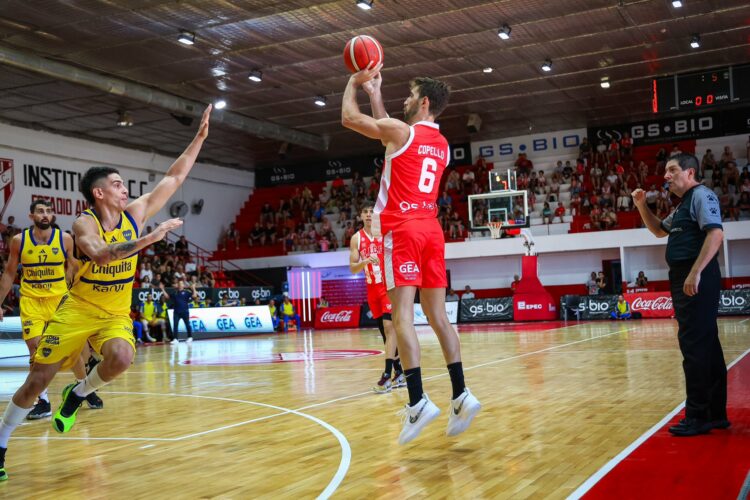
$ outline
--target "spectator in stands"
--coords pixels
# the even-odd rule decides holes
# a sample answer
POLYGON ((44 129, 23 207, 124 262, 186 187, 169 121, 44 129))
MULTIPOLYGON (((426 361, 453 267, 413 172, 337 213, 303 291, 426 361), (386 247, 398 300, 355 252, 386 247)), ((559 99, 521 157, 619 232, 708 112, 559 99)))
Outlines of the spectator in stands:
POLYGON ((587 280, 586 285, 589 295, 597 295, 598 293, 597 272, 591 272, 590 278, 587 280))
POLYGON ((738 193, 738 189, 740 182, 740 174, 735 161, 730 161, 725 164, 723 171, 722 184, 730 195, 734 195, 738 193))
POLYGON ((598 294, 601 295, 606 294, 606 290, 607 284, 606 278, 603 272, 601 271, 600 271, 597 276, 597 284, 598 294))
POLYGON ((256 222, 254 227, 251 231, 249 235, 249 246, 253 246, 260 245, 264 244, 265 240, 265 234, 262 227, 260 222, 256 222))
POLYGON ((439 205, 441 211, 444 211, 447 207, 452 206, 452 199, 447 190, 444 190, 442 195, 441 196, 438 200, 438 207, 439 205))
POLYGON ((612 185, 609 181, 604 181, 604 182, 601 188, 601 195, 599 201, 600 206, 605 207, 610 206, 614 206, 616 201, 612 185))
POLYGON ((516 274, 514 277, 510 287, 513 294, 514 293, 515 293, 520 282, 520 277, 516 274))
POLYGON ((264 237, 265 244, 272 245, 276 243, 277 231, 275 226, 271 222, 267 222, 264 230, 264 234, 265 238, 264 237))
POLYGON ((301 321, 300 317, 297 313, 295 308, 290 299, 288 295, 284 295, 284 300, 281 306, 281 318, 284 323, 284 331, 288 333, 288 322, 292 320, 296 322, 297 330, 300 331, 301 329, 301 321))
POLYGON ((637 175, 635 169, 632 169, 627 171, 624 182, 624 186, 627 191, 631 192, 640 186, 641 184, 637 175))
POLYGON ((608 168, 605 177, 606 181, 609 182, 611 186, 617 186, 619 181, 621 181, 620 177, 616 172, 616 171, 610 168, 608 168))
POLYGON ((555 217, 559 217, 560 224, 564 222, 563 218, 564 218, 566 210, 562 202, 558 202, 558 206, 556 208, 554 213, 555 217))
POLYGON ((559 201, 560 197, 561 180, 558 174, 554 173, 551 177, 551 183, 550 181, 547 197, 547 201, 559 201))
POLYGON ((460 298, 455 292, 452 288, 448 288, 445 301, 448 302, 456 302, 460 300, 460 298))
POLYGON ((624 132, 623 136, 620 141, 620 148, 622 157, 630 157, 632 153, 633 141, 628 132, 624 132))
POLYGON ((561 174, 563 179, 567 181, 571 179, 573 175, 574 170, 569 161, 566 161, 566 163, 562 170, 561 174))
POLYGON ((547 179, 543 171, 540 169, 537 173, 535 190, 537 194, 541 195, 547 193, 547 179))
POLYGON ((737 203, 737 211, 739 220, 746 220, 750 219, 750 191, 743 191, 740 195, 739 199, 737 203))
POLYGON ((184 270, 186 275, 190 278, 197 276, 197 266, 193 259, 193 257, 188 254, 185 261, 184 270))
POLYGON ((612 137, 612 138, 608 146, 608 152, 607 150, 608 158, 608 162, 610 163, 614 161, 621 161, 620 144, 616 137, 612 137))
POLYGON ((736 162, 736 160, 730 146, 725 146, 720 161, 719 165, 722 169, 726 163, 731 162, 736 162))
POLYGON ((230 242, 234 242, 235 247, 238 251, 240 245, 239 244, 239 233, 235 227, 235 223, 230 223, 229 227, 225 233, 224 238, 223 244, 223 248, 226 252, 227 246, 230 242))
POLYGON ((682 153, 679 144, 673 144, 673 147, 669 155, 671 157, 682 153))
POLYGON ((648 283, 648 279, 645 275, 644 271, 639 271, 639 272, 635 280, 635 285, 638 287, 647 287, 648 283))
POLYGON ((620 191, 619 195, 617 199, 617 203, 616 207, 618 211, 629 211, 633 208, 631 196, 629 195, 627 190, 623 187, 620 191))
POLYGON ((272 320, 273 328, 275 332, 278 328, 279 324, 278 311, 276 305, 275 299, 270 299, 268 305, 272 320))
POLYGON ((660 148, 655 157, 656 161, 656 167, 657 169, 656 174, 659 175, 663 170, 665 166, 668 155, 665 148, 660 148))
POLYGON ((143 344, 143 325, 140 319, 140 314, 138 309, 135 305, 131 307, 130 317, 132 321, 133 327, 133 334, 136 340, 137 344, 143 344))
POLYGON ((466 168, 462 177, 463 187, 464 193, 471 193, 473 189, 473 185, 475 181, 475 174, 471 168, 466 168))
POLYGON ((545 200, 542 211, 542 216, 543 224, 551 224, 552 220, 552 212, 549 203, 545 200))
POLYGON ((649 175, 649 170, 648 166, 645 162, 641 161, 638 166, 638 180, 641 185, 644 186, 646 185, 646 182, 649 175))
POLYGON ((729 193, 728 189, 721 187, 720 190, 719 198, 722 220, 739 220, 739 210, 733 195, 729 193))
POLYGON ((273 208, 270 203, 266 202, 262 207, 260 213, 260 222, 263 224, 268 221, 273 221, 274 216, 274 212, 273 208))
POLYGON ((596 190, 600 189, 602 182, 602 177, 603 173, 599 162, 595 163, 590 172, 591 183, 592 183, 594 189, 596 190))
POLYGON ((318 240, 318 250, 321 252, 328 252, 330 249, 330 241, 328 238, 328 233, 322 233, 319 239, 318 240))
POLYGON ((651 184, 649 189, 645 195, 646 203, 649 209, 654 213, 656 213, 658 200, 660 195, 657 189, 655 184, 651 184))
POLYGON ((597 143, 595 156, 592 163, 594 164, 599 163, 604 163, 606 160, 606 153, 608 148, 609 142, 606 138, 601 138, 597 143))
POLYGON ((329 307, 329 303, 328 302, 323 295, 318 299, 317 308, 322 308, 329 307))
POLYGON ((471 289, 470 285, 466 285, 465 290, 461 297, 462 301, 464 299, 474 299, 475 295, 471 289))
POLYGON ((611 207, 607 207, 603 213, 601 217, 601 228, 605 230, 610 229, 614 229, 617 225, 618 220, 615 211, 611 207))
POLYGON ((142 262, 139 267, 140 268, 139 275, 141 281, 148 277, 149 283, 153 277, 153 273, 150 262, 142 262))
POLYGON ((188 243, 185 236, 181 235, 175 245, 175 251, 177 255, 186 255, 188 252, 188 243))
POLYGON ((151 278, 147 275, 140 280, 139 287, 142 288, 147 289, 152 288, 151 278))
POLYGON ((533 171, 533 163, 527 157, 526 153, 519 153, 516 161, 514 165, 519 173, 524 173, 528 175, 533 171))
POLYGON ((584 137, 581 142, 579 146, 579 158, 586 160, 587 163, 591 164, 592 147, 589 142, 587 137, 584 137))
POLYGON ((739 177, 741 188, 741 192, 750 191, 750 177, 750 173, 748 170, 748 164, 742 170, 739 177))
POLYGON ((716 168, 717 164, 711 149, 707 149, 701 160, 700 173, 701 179, 705 178, 711 175, 716 168))
POLYGON ((618 300, 615 306, 615 310, 611 314, 612 319, 620 320, 624 320, 631 319, 631 312, 629 303, 625 300, 623 294, 618 295, 618 300))
POLYGON ((356 231, 355 230, 352 221, 347 221, 343 236, 342 247, 349 247, 351 239, 356 231))
POLYGON ((460 176, 456 169, 453 167, 449 167, 449 171, 448 175, 446 179, 445 189, 450 192, 459 192, 460 188, 461 181, 460 176))
POLYGON ((581 215, 581 204, 582 202, 580 194, 575 194, 571 196, 570 207, 570 212, 572 216, 581 215))

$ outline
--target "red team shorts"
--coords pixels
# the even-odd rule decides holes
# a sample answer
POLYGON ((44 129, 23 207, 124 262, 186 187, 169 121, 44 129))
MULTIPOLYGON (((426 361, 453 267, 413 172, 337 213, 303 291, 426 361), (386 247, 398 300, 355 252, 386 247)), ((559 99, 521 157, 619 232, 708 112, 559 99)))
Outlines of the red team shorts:
POLYGON ((392 305, 387 293, 387 291, 384 283, 367 285, 367 300, 374 320, 375 319, 379 318, 385 314, 391 314, 392 310, 392 305))
POLYGON ((447 288, 445 261, 445 247, 444 234, 436 218, 430 219, 415 219, 407 221, 399 225, 384 236, 384 272, 386 286, 388 290, 398 286, 413 286, 421 288, 447 288))

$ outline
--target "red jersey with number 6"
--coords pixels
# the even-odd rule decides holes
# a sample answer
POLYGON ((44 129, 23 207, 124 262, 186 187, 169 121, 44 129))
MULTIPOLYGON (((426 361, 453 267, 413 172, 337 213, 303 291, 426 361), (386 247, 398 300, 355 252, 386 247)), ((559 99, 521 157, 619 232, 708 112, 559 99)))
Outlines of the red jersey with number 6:
POLYGON ((440 134, 439 125, 433 122, 421 121, 411 126, 408 140, 398 151, 385 157, 385 161, 378 198, 373 213, 372 228, 373 236, 378 237, 386 234, 404 222, 421 219, 435 219, 437 215, 437 200, 440 181, 449 160, 449 148, 447 140, 440 134))

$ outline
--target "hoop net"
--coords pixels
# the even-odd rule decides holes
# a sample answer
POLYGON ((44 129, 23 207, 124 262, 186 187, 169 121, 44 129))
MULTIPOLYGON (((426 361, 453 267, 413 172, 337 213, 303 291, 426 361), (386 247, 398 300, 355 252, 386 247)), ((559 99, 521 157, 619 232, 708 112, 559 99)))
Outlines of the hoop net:
POLYGON ((487 223, 490 230, 491 238, 494 239, 500 239, 503 223, 498 221, 491 221, 487 223))

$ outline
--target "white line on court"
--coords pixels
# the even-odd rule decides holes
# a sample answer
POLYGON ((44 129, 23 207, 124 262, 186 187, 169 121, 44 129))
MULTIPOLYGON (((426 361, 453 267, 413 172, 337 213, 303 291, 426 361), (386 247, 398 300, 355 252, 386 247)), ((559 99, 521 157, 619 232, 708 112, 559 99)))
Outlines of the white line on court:
MULTIPOLYGON (((678 413, 684 408, 685 404, 683 401, 661 420, 648 430, 622 451, 608 462, 591 476, 568 497, 568 499, 576 500, 581 498, 584 495, 607 474, 665 425, 678 413)), ((728 370, 744 358, 750 352, 749 348, 727 366, 728 370)))

